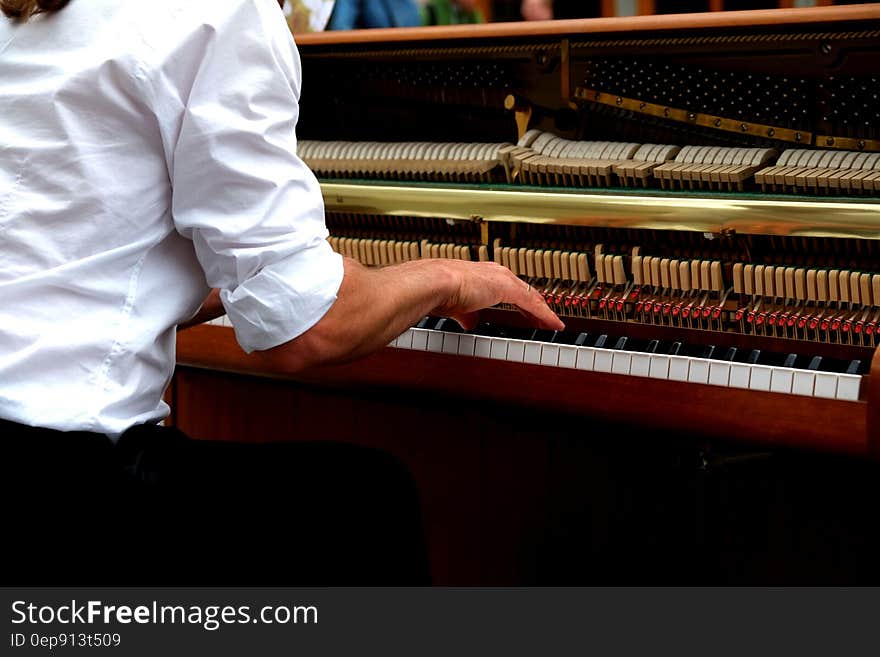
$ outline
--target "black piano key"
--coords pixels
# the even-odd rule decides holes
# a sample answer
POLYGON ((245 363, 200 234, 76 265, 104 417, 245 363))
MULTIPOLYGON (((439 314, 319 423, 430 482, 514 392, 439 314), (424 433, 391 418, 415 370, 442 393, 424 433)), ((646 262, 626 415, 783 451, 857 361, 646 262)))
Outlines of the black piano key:
POLYGON ((862 361, 857 359, 850 362, 846 370, 845 374, 859 374, 861 369, 862 361))
POLYGON ((533 332, 532 336, 528 339, 541 342, 549 343, 553 343, 557 342, 560 332, 553 330, 538 329, 533 332))
POLYGON ((463 330, 461 326, 456 320, 449 318, 442 318, 433 326, 434 330, 442 331, 450 333, 462 333, 463 330))
POLYGON ((727 361, 734 361, 736 357, 737 353, 737 347, 729 347, 724 353, 720 360, 727 361))
POLYGON ((682 348, 682 342, 673 342, 668 351, 668 355, 678 355, 682 348))
POLYGON ((553 341, 554 343, 566 345, 572 345, 576 344, 579 334, 573 332, 564 331, 560 332, 555 332, 557 333, 553 341))
POLYGON ((653 338, 647 345, 645 349, 646 353, 652 354, 656 353, 659 347, 659 341, 653 338))
POLYGON ((574 342, 574 346, 585 346, 588 338, 589 338, 589 334, 586 332, 579 333, 574 342))
POLYGON ((424 329, 428 329, 432 328, 437 322, 437 318, 426 316, 421 319, 417 324, 415 328, 424 329))
POLYGON ((794 368, 798 357, 798 355, 794 353, 789 353, 785 358, 783 363, 783 367, 790 368, 794 368))
POLYGON ((625 350, 627 345, 628 338, 624 336, 618 339, 612 348, 616 350, 625 350))
POLYGON ((811 360, 808 366, 807 370, 818 371, 822 364, 822 360, 823 360, 821 356, 814 356, 811 360))
POLYGON ((602 333, 597 339, 593 346, 597 348, 604 348, 607 340, 608 340, 608 336, 602 333))
POLYGON ((698 357, 705 359, 710 359, 713 357, 716 347, 713 345, 705 345, 701 351, 698 357))
POLYGON ((485 324, 476 331, 480 335, 507 339, 516 339, 529 340, 535 329, 525 328, 512 327, 494 324, 485 324))
POLYGON ((746 361, 747 363, 752 365, 757 364, 761 356, 761 350, 757 349, 750 350, 750 352, 746 361))

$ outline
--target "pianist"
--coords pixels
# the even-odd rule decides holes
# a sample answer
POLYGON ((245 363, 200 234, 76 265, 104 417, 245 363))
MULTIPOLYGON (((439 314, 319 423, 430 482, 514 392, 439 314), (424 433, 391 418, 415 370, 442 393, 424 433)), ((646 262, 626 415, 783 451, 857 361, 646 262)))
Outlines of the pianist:
MULTIPOLYGON (((260 446, 193 441, 159 424, 168 410, 160 397, 174 370, 175 327, 193 316, 211 287, 231 320, 241 347, 292 370, 360 356, 383 345, 427 313, 441 313, 471 324, 475 310, 501 302, 516 304, 541 327, 562 328, 539 294, 498 265, 425 260, 373 272, 341 258, 328 247, 318 182, 294 153, 301 71, 298 56, 276 0, 154 0, 147 2, 101 0, 0 0, 0 283, 0 424, 7 584, 295 584, 424 582, 426 572, 415 493, 405 471, 387 455, 339 444, 296 442, 260 446)), ((242 440, 260 440, 242 427, 242 440)))

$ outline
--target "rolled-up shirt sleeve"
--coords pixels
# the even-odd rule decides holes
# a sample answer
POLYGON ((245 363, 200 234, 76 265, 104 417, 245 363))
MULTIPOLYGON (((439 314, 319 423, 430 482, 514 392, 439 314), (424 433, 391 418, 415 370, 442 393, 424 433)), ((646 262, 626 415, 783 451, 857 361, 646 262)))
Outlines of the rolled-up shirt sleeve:
POLYGON ((157 79, 167 95, 164 102, 172 111, 179 104, 178 120, 162 127, 172 186, 172 214, 177 231, 191 239, 209 285, 221 289, 221 299, 242 348, 249 352, 275 347, 302 334, 320 320, 334 302, 343 276, 342 260, 328 245, 322 197, 315 176, 296 155, 296 127, 301 74, 298 53, 275 0, 241 0, 219 20, 201 25, 166 61, 157 79))

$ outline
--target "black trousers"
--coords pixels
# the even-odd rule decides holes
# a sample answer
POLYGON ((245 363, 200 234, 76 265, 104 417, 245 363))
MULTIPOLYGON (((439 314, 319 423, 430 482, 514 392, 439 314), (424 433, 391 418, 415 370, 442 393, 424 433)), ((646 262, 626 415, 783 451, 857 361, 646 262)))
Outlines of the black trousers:
POLYGON ((416 488, 405 466, 385 452, 346 444, 319 442, 295 442, 262 444, 195 441, 173 428, 145 425, 132 428, 115 445, 103 435, 36 429, 0 420, 0 447, 2 451, 3 531, 6 547, 3 585, 135 586, 140 585, 197 586, 428 585, 428 566, 416 488))

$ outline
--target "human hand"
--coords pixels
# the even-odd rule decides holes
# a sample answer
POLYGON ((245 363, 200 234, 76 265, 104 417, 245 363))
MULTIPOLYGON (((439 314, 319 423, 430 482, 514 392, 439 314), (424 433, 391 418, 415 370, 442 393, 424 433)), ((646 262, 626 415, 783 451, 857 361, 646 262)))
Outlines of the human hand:
POLYGON ((478 311, 501 303, 513 305, 539 327, 554 330, 563 330, 565 326, 555 313, 548 307, 542 295, 528 284, 516 276, 508 268, 493 262, 471 262, 452 260, 443 260, 442 265, 455 279, 454 292, 445 303, 434 310, 433 314, 454 318, 464 329, 473 329, 477 323, 478 311))

